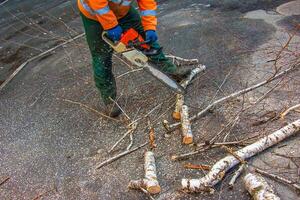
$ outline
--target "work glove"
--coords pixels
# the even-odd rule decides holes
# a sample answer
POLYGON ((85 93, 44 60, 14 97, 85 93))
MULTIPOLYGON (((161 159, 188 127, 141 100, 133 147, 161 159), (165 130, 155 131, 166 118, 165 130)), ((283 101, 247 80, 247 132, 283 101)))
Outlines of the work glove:
POLYGON ((152 43, 154 42, 157 41, 158 37, 156 31, 152 30, 148 30, 145 32, 146 36, 146 41, 150 41, 148 42, 152 43))
POLYGON ((122 32, 122 30, 121 26, 118 25, 113 28, 108 30, 107 31, 108 37, 115 42, 120 40, 122 32))

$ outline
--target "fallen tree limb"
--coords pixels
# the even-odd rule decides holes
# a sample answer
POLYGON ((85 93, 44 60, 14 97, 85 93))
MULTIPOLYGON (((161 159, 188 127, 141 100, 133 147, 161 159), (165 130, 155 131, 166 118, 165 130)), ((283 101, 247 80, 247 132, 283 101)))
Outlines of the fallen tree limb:
MULTIPOLYGON (((191 82, 195 76, 206 69, 206 66, 204 65, 199 65, 199 66, 193 69, 187 78, 182 81, 181 81, 180 85, 185 89, 191 82)), ((181 118, 181 114, 180 114, 182 107, 182 106, 184 103, 184 96, 181 94, 176 94, 176 102, 174 112, 172 114, 173 119, 178 120, 182 119, 181 118)))
POLYGON ((300 192, 300 185, 283 177, 273 174, 257 168, 255 168, 255 171, 258 173, 268 177, 274 179, 278 181, 286 184, 293 188, 298 192, 300 192))
POLYGON ((141 145, 134 148, 130 150, 126 150, 123 152, 119 154, 104 161, 95 167, 95 169, 99 169, 102 168, 102 167, 107 165, 124 156, 136 151, 141 148, 147 145, 149 143, 147 142, 146 142, 142 144, 141 145))
POLYGON ((239 168, 237 169, 239 170, 236 170, 229 182, 229 188, 232 189, 233 189, 235 183, 238 177, 241 175, 245 168, 246 164, 241 164, 239 168))
POLYGON ((82 33, 60 44, 45 51, 31 58, 30 58, 19 66, 0 86, 0 91, 16 76, 26 65, 35 60, 43 57, 49 53, 60 47, 69 43, 85 35, 85 33, 82 33))
POLYGON ((295 110, 298 108, 300 108, 300 104, 298 104, 296 105, 291 107, 287 109, 283 112, 280 114, 280 118, 282 119, 286 118, 285 117, 290 111, 295 110))
POLYGON ((144 157, 145 163, 144 165, 145 175, 144 179, 138 180, 133 180, 129 182, 128 188, 133 189, 138 189, 142 188, 149 192, 151 194, 156 194, 160 192, 161 190, 160 186, 158 182, 156 172, 156 168, 154 154, 152 151, 147 151, 144 157))
POLYGON ((181 115, 182 115, 181 120, 181 126, 183 139, 182 140, 183 144, 189 144, 193 143, 193 136, 191 128, 191 125, 189 120, 188 107, 185 105, 183 105, 181 115))
POLYGON ((280 199, 275 193, 272 187, 260 176, 256 174, 250 173, 248 173, 244 178, 244 183, 245 187, 249 193, 250 193, 254 200, 280 200, 280 199))
MULTIPOLYGON (((202 116, 208 112, 209 111, 213 109, 213 108, 221 103, 227 102, 233 98, 237 97, 254 90, 267 84, 279 78, 280 78, 300 66, 299 64, 296 64, 277 74, 271 78, 254 85, 246 88, 242 90, 240 90, 229 95, 215 101, 199 112, 191 117, 190 116, 190 121, 192 121, 202 116)), ((180 123, 169 124, 169 131, 178 128, 180 125, 180 123)))
MULTIPOLYGON (((182 188, 189 192, 194 192, 205 191, 211 188, 223 179, 227 171, 236 165, 241 162, 238 159, 231 155, 229 155, 215 163, 210 172, 205 176, 199 179, 182 179, 182 188)), ((280 142, 288 137, 300 132, 300 118, 292 123, 289 124, 281 129, 276 131, 271 134, 260 139, 254 143, 243 148, 235 152, 238 157, 245 160, 280 142)))

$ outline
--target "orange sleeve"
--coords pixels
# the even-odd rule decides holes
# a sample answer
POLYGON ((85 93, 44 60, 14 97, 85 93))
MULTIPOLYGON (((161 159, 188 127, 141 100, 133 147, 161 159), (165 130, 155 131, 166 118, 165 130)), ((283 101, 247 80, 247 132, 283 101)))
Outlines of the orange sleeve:
POLYGON ((94 13, 94 14, 98 20, 101 24, 105 31, 106 30, 110 29, 118 25, 118 21, 115 15, 110 9, 108 5, 108 1, 106 0, 86 0, 86 2, 90 8, 91 8, 94 13))
POLYGON ((144 28, 144 30, 156 30, 157 23, 156 12, 157 5, 155 0, 137 0, 140 11, 142 20, 142 25, 144 28))

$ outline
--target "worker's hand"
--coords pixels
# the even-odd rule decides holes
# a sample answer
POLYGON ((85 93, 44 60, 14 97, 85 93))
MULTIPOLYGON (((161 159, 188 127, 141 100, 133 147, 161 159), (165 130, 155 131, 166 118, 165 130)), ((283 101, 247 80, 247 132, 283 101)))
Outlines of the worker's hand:
POLYGON ((152 30, 148 30, 145 32, 146 36, 146 41, 150 41, 148 42, 152 43, 154 42, 157 41, 158 37, 156 31, 152 30))
POLYGON ((119 41, 121 37, 122 31, 122 30, 121 26, 118 25, 113 28, 108 30, 107 31, 108 37, 114 41, 119 41))

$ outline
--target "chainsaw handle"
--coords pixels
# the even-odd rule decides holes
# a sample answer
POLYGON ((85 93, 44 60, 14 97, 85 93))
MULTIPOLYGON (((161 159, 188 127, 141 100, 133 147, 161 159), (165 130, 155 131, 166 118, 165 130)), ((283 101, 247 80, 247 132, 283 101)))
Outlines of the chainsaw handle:
POLYGON ((112 41, 108 36, 107 38, 107 33, 108 32, 104 31, 102 33, 102 39, 111 47, 118 53, 121 53, 128 50, 126 46, 121 42, 116 42, 112 41))
POLYGON ((113 41, 106 36, 108 35, 106 31, 103 31, 102 34, 102 39, 108 44, 112 47, 116 45, 115 44, 114 41, 113 41))

